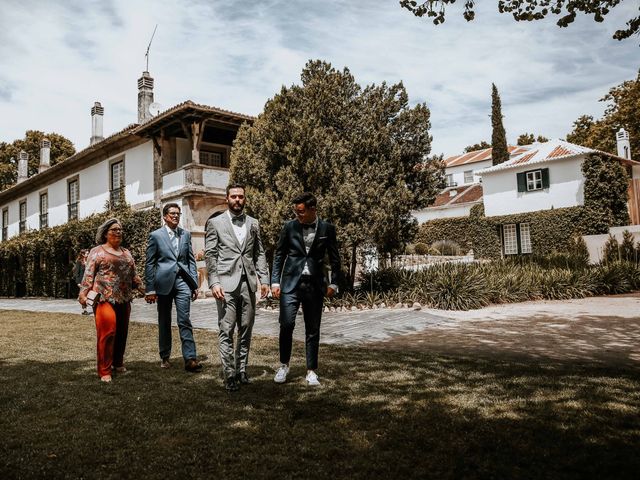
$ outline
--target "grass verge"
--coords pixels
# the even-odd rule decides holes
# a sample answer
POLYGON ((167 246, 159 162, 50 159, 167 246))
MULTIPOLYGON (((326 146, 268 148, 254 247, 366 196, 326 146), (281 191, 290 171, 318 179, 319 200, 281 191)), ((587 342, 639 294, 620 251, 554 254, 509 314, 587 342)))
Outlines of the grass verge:
MULTIPOLYGON (((571 362, 520 362, 351 347, 321 346, 321 388, 309 389, 303 383, 303 345, 296 343, 289 384, 277 385, 271 381, 277 359, 277 339, 254 338, 249 372, 255 383, 230 396, 221 388, 215 333, 196 331, 196 340, 201 356, 207 356, 203 374, 187 374, 177 360, 171 370, 160 370, 156 352, 157 330, 151 325, 131 324, 126 360, 130 373, 115 378, 112 384, 100 384, 95 372, 95 334, 92 319, 77 315, 0 311, 0 478, 356 478, 635 478, 640 468, 640 369, 571 362)), ((174 358, 181 350, 174 330, 174 358)))

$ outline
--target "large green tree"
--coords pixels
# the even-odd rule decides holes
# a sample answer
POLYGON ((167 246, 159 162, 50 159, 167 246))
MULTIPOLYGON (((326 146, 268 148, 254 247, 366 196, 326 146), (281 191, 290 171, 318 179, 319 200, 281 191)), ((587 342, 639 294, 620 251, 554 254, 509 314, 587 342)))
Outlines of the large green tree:
POLYGON ((567 135, 567 141, 613 154, 617 153, 615 133, 622 127, 629 132, 632 155, 640 157, 640 71, 635 79, 626 81, 613 88, 600 101, 609 103, 602 118, 596 121, 592 116, 584 115, 578 118, 573 125, 573 131, 567 135))
POLYGON ((492 83, 492 108, 491 112, 492 134, 492 141, 491 145, 492 149, 492 164, 495 165, 509 161, 509 155, 506 137, 506 133, 503 125, 501 107, 501 100, 496 86, 492 83))
POLYGON ((19 152, 23 150, 29 154, 28 172, 29 176, 33 175, 38 172, 40 160, 40 151, 42 139, 46 138, 51 142, 50 163, 52 166, 76 153, 72 142, 65 137, 56 133, 45 133, 41 131, 31 130, 27 130, 23 139, 18 139, 10 143, 4 142, 0 142, 0 190, 3 190, 16 183, 17 175, 17 161, 19 152))
MULTIPOLYGON (((515 21, 533 21, 543 19, 551 15, 560 16, 556 24, 560 27, 567 27, 575 20, 578 14, 592 15, 595 22, 602 22, 604 18, 613 8, 622 3, 622 0, 498 0, 497 7, 499 12, 512 14, 515 21)), ((435 25, 445 22, 445 10, 447 5, 454 4, 456 0, 428 0, 424 1, 406 0, 400 0, 401 7, 410 11, 418 17, 426 16, 433 19, 435 25)), ((620 29, 614 33, 613 38, 620 40, 627 38, 640 31, 640 15, 626 22, 626 28, 620 29)), ((463 16, 468 22, 475 19, 475 0, 465 0, 463 16)))
POLYGON ((441 160, 427 158, 431 147, 430 112, 424 103, 409 108, 407 92, 402 84, 360 86, 348 69, 340 71, 323 61, 309 61, 301 73, 301 84, 285 87, 269 101, 253 125, 246 124, 241 127, 234 143, 230 166, 230 179, 246 184, 249 201, 248 209, 261 220, 266 249, 273 251, 283 221, 292 218, 291 199, 301 191, 311 191, 319 198, 319 214, 336 225, 349 280, 353 283, 359 247, 375 245, 382 253, 398 250, 413 237, 415 226, 410 210, 427 206, 444 185, 441 160))

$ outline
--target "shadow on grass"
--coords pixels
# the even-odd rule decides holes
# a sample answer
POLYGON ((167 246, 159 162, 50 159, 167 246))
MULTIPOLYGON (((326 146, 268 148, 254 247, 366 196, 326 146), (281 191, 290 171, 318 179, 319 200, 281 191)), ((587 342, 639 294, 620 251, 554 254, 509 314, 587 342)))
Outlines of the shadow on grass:
MULTIPOLYGON (((168 371, 157 368, 154 326, 132 324, 126 364, 131 373, 115 377, 111 384, 101 384, 96 377, 90 326, 70 317, 58 322, 58 329, 69 333, 62 339, 50 334, 50 326, 34 320, 29 331, 17 330, 18 320, 0 323, 13 338, 0 339, 0 478, 376 478, 636 478, 640 465, 640 370, 630 367, 609 367, 592 363, 511 361, 321 345, 321 388, 304 386, 303 345, 296 342, 289 383, 281 386, 273 383, 273 366, 277 359, 277 339, 255 338, 249 372, 255 383, 230 396, 222 388, 216 351, 206 359, 203 374, 188 374, 176 364, 168 371), (28 338, 36 338, 31 355, 25 345, 28 338)), ((215 334, 198 331, 199 346, 215 344, 215 334)))

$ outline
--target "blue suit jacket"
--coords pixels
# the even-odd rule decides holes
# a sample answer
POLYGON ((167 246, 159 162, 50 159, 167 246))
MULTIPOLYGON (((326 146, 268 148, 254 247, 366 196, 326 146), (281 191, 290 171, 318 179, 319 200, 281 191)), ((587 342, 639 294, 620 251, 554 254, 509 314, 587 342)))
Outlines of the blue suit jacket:
POLYGON ((287 221, 281 231, 274 256, 272 276, 272 284, 280 284, 282 293, 289 293, 296 289, 306 262, 308 264, 310 273, 318 288, 324 290, 326 283, 324 268, 325 255, 328 254, 329 263, 331 268, 331 275, 330 284, 338 284, 338 278, 341 272, 339 255, 335 227, 331 224, 319 219, 314 240, 308 254, 305 246, 301 223, 297 220, 287 221))
POLYGON ((198 286, 196 263, 191 244, 191 233, 179 227, 175 229, 179 240, 177 256, 171 245, 170 238, 165 226, 162 227, 150 233, 147 246, 145 268, 145 284, 147 293, 154 292, 159 295, 168 295, 172 290, 178 273, 182 272, 182 277, 192 290, 197 290, 198 286))

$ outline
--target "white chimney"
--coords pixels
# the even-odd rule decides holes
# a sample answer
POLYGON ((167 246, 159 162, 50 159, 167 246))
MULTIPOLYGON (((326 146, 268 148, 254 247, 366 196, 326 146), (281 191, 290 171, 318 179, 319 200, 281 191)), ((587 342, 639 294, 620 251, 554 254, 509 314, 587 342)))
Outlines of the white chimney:
POLYGON ((43 172, 50 167, 50 152, 51 142, 47 138, 43 138, 41 144, 40 154, 40 158, 39 173, 43 172))
POLYGON ((23 150, 19 152, 18 159, 18 170, 17 183, 20 183, 24 181, 28 178, 28 164, 29 154, 23 150))
POLYGON ((152 117, 149 111, 150 106, 154 100, 153 92, 154 80, 147 71, 144 71, 141 78, 138 79, 138 123, 141 124, 147 121, 152 117))
POLYGON ((631 159, 630 143, 630 139, 629 134, 624 128, 620 128, 620 130, 616 133, 617 149, 617 155, 622 158, 631 159))
POLYGON ((91 108, 92 128, 92 134, 90 140, 90 145, 93 145, 103 140, 104 139, 103 132, 103 124, 104 108, 102 107, 100 102, 95 102, 93 107, 91 108))

